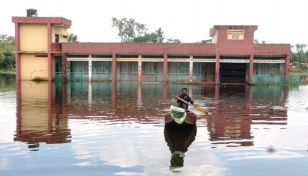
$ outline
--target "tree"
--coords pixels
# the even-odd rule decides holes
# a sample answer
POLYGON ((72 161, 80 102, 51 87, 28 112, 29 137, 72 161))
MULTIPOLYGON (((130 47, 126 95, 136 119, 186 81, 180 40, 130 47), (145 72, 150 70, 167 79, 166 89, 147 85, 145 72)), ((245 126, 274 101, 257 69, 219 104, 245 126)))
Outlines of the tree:
POLYGON ((308 48, 305 53, 305 57, 304 62, 307 63, 308 63, 308 48))
POLYGON ((195 43, 212 43, 212 39, 208 39, 206 40, 202 40, 195 43))
POLYGON ((299 53, 304 53, 304 51, 307 45, 305 44, 295 44, 295 48, 298 54, 299 53))
POLYGON ((153 43, 163 43, 165 38, 164 33, 160 27, 156 32, 155 30, 155 35, 156 33, 155 38, 156 36, 155 41, 157 41, 153 43))
MULTIPOLYGON (((4 54, 0 52, 0 64, 2 64, 2 62, 5 58, 4 54)), ((0 65, 1 66, 1 65, 0 65)), ((0 68, 1 68, 1 67, 0 68)))
POLYGON ((290 50, 291 56, 291 62, 297 62, 297 64, 296 64, 298 69, 301 70, 306 68, 308 67, 303 64, 303 63, 307 63, 308 61, 308 50, 306 49, 307 45, 305 44, 294 44, 296 45, 292 45, 290 46, 291 52, 290 50))
POLYGON ((142 36, 134 38, 132 42, 137 42, 154 43, 163 43, 164 39, 164 33, 161 29, 160 27, 157 31, 150 33, 151 34, 146 33, 142 36))
POLYGON ((181 40, 172 38, 169 38, 167 41, 167 43, 181 43, 181 40))
POLYGON ((69 34, 68 38, 68 42, 71 43, 78 42, 78 39, 77 35, 71 34, 69 34))
POLYGON ((266 44, 266 41, 264 40, 261 41, 261 43, 260 42, 258 39, 254 39, 254 42, 255 44, 266 44))
POLYGON ((128 19, 126 18, 118 19, 114 17, 113 19, 112 17, 112 27, 116 27, 118 30, 118 35, 121 40, 121 42, 125 43, 126 42, 133 42, 154 43, 164 43, 162 42, 166 41, 169 43, 179 43, 182 42, 178 39, 169 39, 165 38, 165 35, 161 28, 153 32, 149 33, 148 34, 148 29, 145 24, 141 24, 137 22, 133 19, 132 18, 128 19))
POLYGON ((13 36, 1 35, 0 36, 0 52, 11 51, 13 52, 15 49, 15 38, 13 36))
POLYGON ((305 54, 305 49, 307 45, 305 44, 295 44, 295 49, 297 54, 297 58, 298 62, 302 62, 302 61, 305 57, 304 52, 305 54))
POLYGON ((155 43, 157 42, 153 42, 154 38, 155 38, 155 34, 153 33, 150 34, 146 34, 143 36, 138 37, 134 38, 133 38, 131 42, 148 43, 155 43))
POLYGON ((297 52, 297 60, 300 64, 299 63, 300 68, 299 66, 300 70, 302 65, 301 62, 302 64, 305 60, 305 50, 307 46, 306 44, 295 44, 295 48, 297 52))
POLYGON ((293 51, 294 49, 294 45, 290 45, 290 62, 292 62, 292 63, 297 61, 297 56, 295 52, 293 51))
POLYGON ((1 35, 0 36, 0 69, 5 70, 12 70, 10 69, 14 68, 15 60, 14 49, 15 51, 15 39, 13 36, 1 35))
POLYGON ((118 35, 120 38, 122 43, 129 42, 133 42, 135 38, 140 38, 145 36, 147 29, 145 24, 141 24, 137 22, 133 19, 132 18, 128 19, 126 18, 118 19, 114 17, 112 19, 112 27, 117 27, 119 32, 118 31, 118 35))

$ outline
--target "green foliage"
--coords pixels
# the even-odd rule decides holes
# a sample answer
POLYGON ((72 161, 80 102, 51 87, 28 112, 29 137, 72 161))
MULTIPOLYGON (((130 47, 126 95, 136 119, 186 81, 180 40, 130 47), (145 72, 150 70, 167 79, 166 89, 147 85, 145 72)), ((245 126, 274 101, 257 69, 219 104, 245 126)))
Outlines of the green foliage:
POLYGON ((163 43, 164 37, 164 33, 161 29, 160 27, 157 31, 150 33, 151 34, 146 33, 142 36, 134 38, 132 42, 137 42, 154 43, 163 43))
POLYGON ((270 75, 279 75, 278 70, 279 72, 278 68, 271 67, 269 71, 270 75))
POLYGON ((73 34, 69 34, 68 38, 68 42, 71 43, 78 42, 78 36, 73 34))
POLYGON ((156 32, 155 30, 155 41, 157 41, 153 43, 163 43, 163 42, 165 38, 164 33, 160 27, 156 32))
POLYGON ((14 68, 15 64, 15 57, 14 53, 15 49, 15 38, 11 36, 4 35, 0 35, 0 69, 3 70, 11 70, 14 68))
POLYGON ((305 49, 307 45, 305 44, 294 44, 296 45, 291 45, 291 61, 296 62, 302 62, 304 59, 305 61, 307 50, 305 52, 305 49))
POLYGON ((117 27, 119 32, 118 31, 118 35, 123 43, 126 42, 134 42, 132 41, 136 38, 139 38, 145 35, 147 30, 146 26, 145 24, 141 24, 137 22, 133 19, 132 18, 128 19, 126 18, 118 19, 114 17, 112 19, 112 27, 117 27))
POLYGON ((195 42, 196 43, 212 43, 212 39, 206 39, 208 40, 203 40, 195 42))
POLYGON ((180 43, 182 42, 178 39, 175 39, 171 38, 167 40, 167 43, 180 43))
POLYGON ((138 37, 134 38, 133 39, 131 42, 140 42, 151 43, 149 42, 156 43, 156 42, 152 42, 153 40, 155 34, 153 33, 149 34, 146 34, 143 36, 138 37))
POLYGON ((148 33, 148 29, 145 24, 141 24, 137 22, 133 19, 132 18, 128 19, 126 18, 118 19, 114 17, 113 19, 112 17, 112 27, 116 27, 118 30, 118 35, 121 40, 122 43, 129 42, 133 42, 154 43, 162 43, 166 41, 170 43, 178 43, 182 42, 178 39, 169 39, 165 38, 164 32, 163 32, 161 28, 160 28, 154 32, 148 33))
POLYGON ((258 39, 254 39, 254 43, 257 44, 266 44, 266 42, 267 41, 263 40, 260 42, 258 39))
POLYGON ((291 45, 291 52, 290 50, 291 55, 291 59, 290 59, 292 63, 296 63, 295 64, 299 70, 300 72, 307 69, 307 66, 303 63, 308 63, 308 50, 306 49, 307 45, 305 44, 294 44, 296 45, 291 45))

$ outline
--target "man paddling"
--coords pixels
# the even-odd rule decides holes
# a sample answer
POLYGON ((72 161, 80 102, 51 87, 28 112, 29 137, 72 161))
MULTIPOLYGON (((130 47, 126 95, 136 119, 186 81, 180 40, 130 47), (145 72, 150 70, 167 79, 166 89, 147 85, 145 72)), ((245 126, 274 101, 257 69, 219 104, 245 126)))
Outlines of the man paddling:
POLYGON ((180 107, 186 110, 186 112, 188 108, 188 104, 184 102, 179 99, 180 98, 184 100, 189 103, 194 104, 193 101, 189 95, 187 95, 187 90, 186 88, 182 88, 182 94, 181 94, 178 96, 176 96, 177 102, 178 103, 179 103, 178 107, 180 107))

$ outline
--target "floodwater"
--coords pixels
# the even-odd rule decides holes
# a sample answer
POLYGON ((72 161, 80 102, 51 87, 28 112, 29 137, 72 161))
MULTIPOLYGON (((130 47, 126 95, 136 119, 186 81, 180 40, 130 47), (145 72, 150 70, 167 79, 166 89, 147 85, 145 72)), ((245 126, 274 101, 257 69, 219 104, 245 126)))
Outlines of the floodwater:
POLYGON ((67 83, 29 82, 22 82, 16 83, 14 75, 0 75, 0 176, 40 176, 44 175, 61 176, 73 175, 77 176, 92 175, 156 175, 223 176, 234 175, 238 176, 291 175, 308 175, 308 90, 307 77, 302 77, 300 86, 294 87, 258 86, 234 85, 207 86, 154 83, 139 83, 120 82, 116 83, 104 82, 71 82, 67 83), (203 115, 194 108, 190 109, 198 115, 197 124, 188 127, 178 128, 164 122, 164 115, 168 113, 169 105, 177 105, 174 97, 180 93, 182 87, 187 87, 189 93, 197 104, 209 111, 209 115, 203 115))

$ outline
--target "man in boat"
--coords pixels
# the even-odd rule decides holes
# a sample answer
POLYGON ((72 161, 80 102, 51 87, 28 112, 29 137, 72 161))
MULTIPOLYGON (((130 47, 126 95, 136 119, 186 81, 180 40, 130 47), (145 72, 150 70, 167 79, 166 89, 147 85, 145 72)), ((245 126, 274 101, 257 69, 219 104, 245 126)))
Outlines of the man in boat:
POLYGON ((182 94, 181 94, 175 98, 177 98, 177 103, 179 103, 178 107, 180 107, 186 110, 186 112, 188 108, 188 104, 178 99, 178 97, 184 100, 189 103, 194 104, 193 100, 192 99, 188 94, 187 96, 187 88, 182 88, 182 94))

